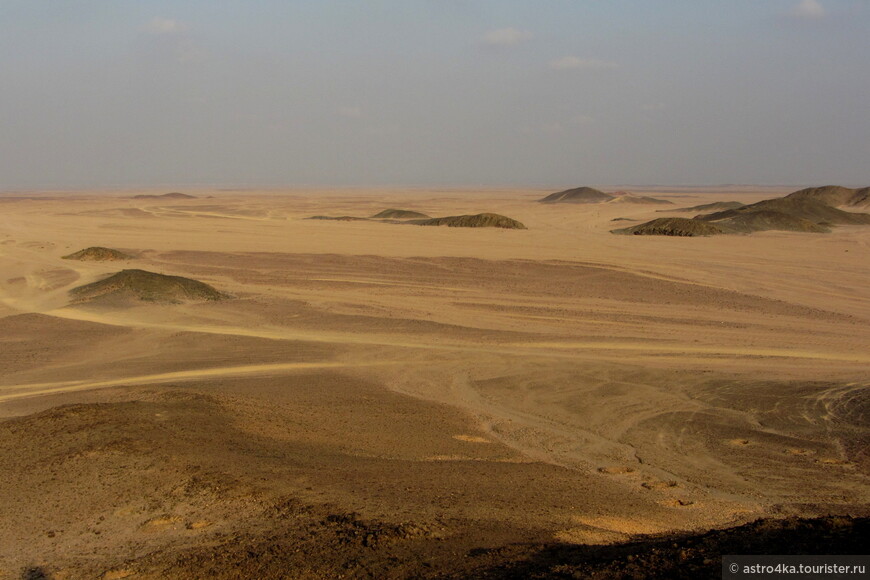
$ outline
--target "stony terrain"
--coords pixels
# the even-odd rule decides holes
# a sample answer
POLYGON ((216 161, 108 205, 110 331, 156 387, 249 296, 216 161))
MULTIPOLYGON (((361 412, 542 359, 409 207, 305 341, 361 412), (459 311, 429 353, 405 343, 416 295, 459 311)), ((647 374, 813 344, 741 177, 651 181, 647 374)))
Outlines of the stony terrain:
MULTIPOLYGON (((558 208, 540 202, 542 190, 325 191, 229 192, 202 189, 177 205, 131 198, 148 192, 74 193, 0 197, 0 353, 0 578, 422 578, 717 577, 720 554, 735 551, 829 552, 858 550, 870 515, 870 430, 868 426, 870 359, 870 228, 840 224, 824 235, 776 231, 691 238, 609 235, 615 217, 649 222, 659 206, 602 203, 558 208), (518 218, 529 229, 397 227, 373 220, 347 224, 305 219, 311 215, 374 215, 386 207, 425 207, 432 215, 475 215, 490 209, 518 218), (70 253, 93 245, 135 253, 137 270, 119 276, 117 262, 64 260, 70 253), (88 288, 93 301, 71 304, 75 288, 88 288), (166 301, 140 298, 156 290, 172 291, 166 301), (233 299, 210 300, 213 291, 233 299)), ((748 206, 788 190, 737 188, 702 190, 657 188, 637 192, 688 206, 735 198, 748 206)))

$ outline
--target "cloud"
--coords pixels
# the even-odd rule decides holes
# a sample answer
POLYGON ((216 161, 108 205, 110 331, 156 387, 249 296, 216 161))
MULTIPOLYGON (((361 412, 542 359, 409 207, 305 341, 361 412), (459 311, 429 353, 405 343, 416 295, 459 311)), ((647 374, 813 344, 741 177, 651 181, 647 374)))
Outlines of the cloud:
POLYGON ((357 106, 345 106, 337 108, 337 114, 342 117, 354 119, 362 117, 363 113, 361 107, 357 106))
POLYGON ((182 33, 188 30, 187 25, 176 20, 157 17, 153 19, 146 25, 145 30, 151 34, 160 35, 169 35, 182 33))
POLYGON ((189 64, 201 62, 207 58, 207 54, 195 41, 189 31, 188 25, 177 20, 167 18, 157 17, 147 23, 143 28, 145 32, 152 36, 151 50, 162 58, 170 58, 179 63, 189 64))
POLYGON ((803 19, 816 19, 824 17, 827 14, 825 9, 818 0, 801 0, 791 11, 792 16, 803 19))
POLYGON ((486 33, 483 37, 483 43, 492 46, 509 46, 516 45, 531 39, 533 36, 531 33, 513 28, 505 28, 501 29, 495 30, 486 33))
POLYGON ((655 111, 662 110, 666 107, 664 103, 646 103, 640 105, 640 109, 644 111, 655 111))
POLYGON ((551 69, 558 70, 569 70, 573 69, 588 70, 601 70, 617 68, 618 64, 611 61, 607 61, 591 58, 581 58, 574 56, 567 56, 553 61, 549 65, 551 69))

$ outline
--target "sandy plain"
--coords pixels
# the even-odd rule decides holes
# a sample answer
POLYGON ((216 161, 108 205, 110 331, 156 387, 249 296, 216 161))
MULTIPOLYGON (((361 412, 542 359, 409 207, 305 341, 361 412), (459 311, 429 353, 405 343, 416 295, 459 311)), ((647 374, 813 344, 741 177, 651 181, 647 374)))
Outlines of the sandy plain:
MULTIPOLYGON (((689 532, 740 525, 762 517, 870 515, 870 291, 869 228, 839 226, 830 234, 772 232, 705 238, 614 237, 608 230, 660 216, 658 207, 628 204, 546 205, 535 202, 552 190, 308 190, 228 191, 200 189, 191 200, 131 199, 140 191, 4 193, 0 199, 0 577, 395 577, 479 574, 531 543, 596 545, 626 542, 641 535, 689 532), (209 303, 69 306, 68 290, 125 268, 137 268, 206 281, 234 299, 209 303), (313 215, 370 215, 392 206, 437 216, 496 211, 525 223, 527 230, 471 229, 303 219, 313 215), (77 262, 60 257, 88 246, 109 246, 137 256, 124 262, 77 262)), ((719 200, 750 203, 798 188, 634 188, 685 207, 719 200)))

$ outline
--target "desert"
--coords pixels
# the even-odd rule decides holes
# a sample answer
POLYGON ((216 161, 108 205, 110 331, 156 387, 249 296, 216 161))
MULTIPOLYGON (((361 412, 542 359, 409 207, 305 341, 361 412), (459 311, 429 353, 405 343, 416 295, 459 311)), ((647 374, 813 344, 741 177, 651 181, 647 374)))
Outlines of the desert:
POLYGON ((630 574, 693 578, 717 575, 723 553, 859 553, 870 515, 870 294, 869 229, 858 190, 823 189, 827 200, 857 216, 824 226, 827 233, 773 231, 690 237, 613 235, 614 220, 692 219, 705 209, 732 213, 771 199, 823 220, 844 212, 782 186, 631 187, 632 197, 668 201, 685 213, 658 203, 616 202, 581 187, 583 203, 539 203, 554 190, 539 188, 248 189, 26 191, 0 194, 0 578, 394 578, 623 577, 630 574), (410 227, 415 220, 434 220, 433 227, 410 227), (364 219, 315 219, 311 216, 357 216, 364 219))
POLYGON ((806 565, 817 578, 863 577, 870 568, 870 113, 870 1, 663 2, 405 0, 256 2, 142 2, 1 0, 0 5, 0 576, 0 580, 732 580, 789 575, 806 565))

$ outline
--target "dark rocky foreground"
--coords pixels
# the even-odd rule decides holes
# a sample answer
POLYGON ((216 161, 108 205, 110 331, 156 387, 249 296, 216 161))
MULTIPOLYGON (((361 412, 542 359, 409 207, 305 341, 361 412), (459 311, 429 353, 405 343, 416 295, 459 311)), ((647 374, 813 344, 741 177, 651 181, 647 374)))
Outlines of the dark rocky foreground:
MULTIPOLYGON (((720 579, 722 555, 819 554, 867 554, 866 538, 870 535, 870 518, 833 517, 806 519, 761 520, 738 527, 699 534, 656 538, 609 546, 589 546, 552 543, 514 543, 491 547, 467 548, 474 540, 471 533, 456 537, 440 537, 438 529, 411 524, 394 525, 362 520, 354 514, 324 512, 292 502, 274 507, 272 515, 286 529, 259 534, 233 534, 215 544, 170 554, 155 552, 126 566, 122 572, 133 577, 192 579, 197 578, 255 578, 259 579, 306 578, 582 579, 720 579)), ((50 568, 34 567, 22 570, 21 579, 54 578, 50 568)), ((495 529, 480 529, 480 541, 493 540, 495 529)))
POLYGON ((473 576, 479 578, 530 578, 651 579, 721 579, 721 559, 723 555, 737 555, 866 554, 868 550, 866 539, 870 533, 870 518, 828 517, 814 519, 791 518, 780 520, 761 520, 735 528, 711 531, 703 534, 659 538, 612 546, 543 545, 512 561, 501 562, 489 567, 474 571, 473 576))

